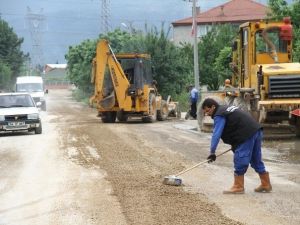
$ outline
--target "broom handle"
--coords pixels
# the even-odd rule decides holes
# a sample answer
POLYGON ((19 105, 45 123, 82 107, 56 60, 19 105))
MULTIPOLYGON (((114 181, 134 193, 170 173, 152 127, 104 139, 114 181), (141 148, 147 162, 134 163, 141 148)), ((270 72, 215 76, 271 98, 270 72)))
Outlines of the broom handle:
MULTIPOLYGON (((176 177, 193 169, 196 167, 197 167, 203 164, 208 162, 210 160, 206 160, 206 161, 201 162, 183 171, 182 171, 175 175, 176 177)), ((218 157, 232 150, 230 149, 229 149, 215 156, 218 157)))

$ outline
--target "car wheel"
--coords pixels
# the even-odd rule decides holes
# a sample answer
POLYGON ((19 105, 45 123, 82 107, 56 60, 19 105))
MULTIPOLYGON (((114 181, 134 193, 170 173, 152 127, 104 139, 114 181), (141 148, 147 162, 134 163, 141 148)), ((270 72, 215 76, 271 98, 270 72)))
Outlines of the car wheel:
POLYGON ((36 127, 35 130, 35 134, 41 134, 42 132, 42 125, 40 121, 39 126, 40 127, 36 127))

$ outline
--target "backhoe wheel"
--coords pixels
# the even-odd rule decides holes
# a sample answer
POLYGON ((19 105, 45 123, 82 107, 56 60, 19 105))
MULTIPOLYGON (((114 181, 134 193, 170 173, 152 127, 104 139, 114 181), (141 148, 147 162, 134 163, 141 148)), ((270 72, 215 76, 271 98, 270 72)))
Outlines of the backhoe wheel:
POLYGON ((119 122, 126 122, 128 118, 128 115, 122 110, 121 110, 117 112, 117 118, 119 122))
POLYGON ((157 110, 157 120, 159 121, 163 121, 167 119, 169 113, 168 108, 167 102, 164 100, 161 101, 161 106, 159 110, 157 110))
POLYGON ((114 111, 106 111, 108 112, 103 112, 101 115, 101 119, 103 123, 114 123, 116 119, 116 114, 118 114, 114 111))
POLYGON ((142 121, 144 122, 151 123, 149 122, 154 122, 157 118, 156 100, 156 97, 154 93, 150 93, 149 96, 149 115, 147 116, 142 117, 142 121))

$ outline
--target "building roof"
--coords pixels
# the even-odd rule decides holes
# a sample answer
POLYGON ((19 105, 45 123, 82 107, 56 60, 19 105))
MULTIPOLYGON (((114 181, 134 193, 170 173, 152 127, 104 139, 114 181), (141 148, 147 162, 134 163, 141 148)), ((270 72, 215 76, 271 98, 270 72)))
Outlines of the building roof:
MULTIPOLYGON (((222 23, 237 22, 242 23, 240 22, 253 21, 260 20, 265 18, 267 14, 268 7, 260 3, 258 3, 252 0, 231 0, 231 1, 213 8, 197 15, 197 24, 201 24, 222 23)), ((191 17, 173 22, 173 26, 177 26, 192 25, 192 17, 191 17)))
POLYGON ((67 68, 67 64, 46 64, 44 67, 44 71, 42 72, 47 73, 53 70, 65 70, 67 68))
POLYGON ((68 64, 46 64, 45 68, 46 67, 50 67, 52 69, 66 69, 67 65, 68 64))

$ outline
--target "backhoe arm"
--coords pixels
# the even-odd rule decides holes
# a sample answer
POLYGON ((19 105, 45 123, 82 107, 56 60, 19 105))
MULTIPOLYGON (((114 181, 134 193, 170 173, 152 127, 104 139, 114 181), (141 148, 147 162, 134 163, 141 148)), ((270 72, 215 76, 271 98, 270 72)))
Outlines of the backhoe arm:
POLYGON ((98 107, 103 108, 107 110, 111 109, 116 106, 124 110, 131 110, 131 98, 126 93, 130 85, 120 64, 116 58, 112 50, 109 45, 108 41, 104 40, 100 40, 97 46, 96 53, 96 57, 93 62, 93 68, 92 82, 95 86, 95 92, 90 101, 96 103, 98 107), (107 66, 108 66, 113 86, 113 92, 108 94, 104 92, 106 88, 104 80, 107 66))

